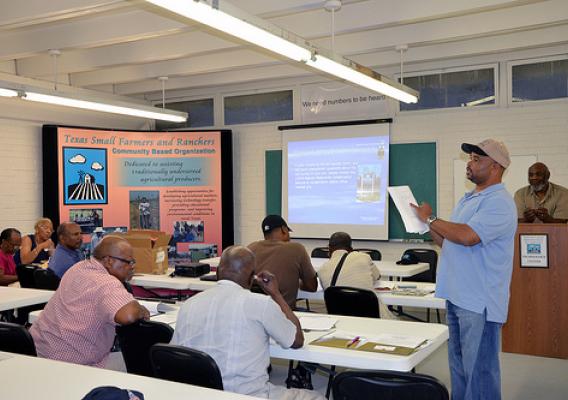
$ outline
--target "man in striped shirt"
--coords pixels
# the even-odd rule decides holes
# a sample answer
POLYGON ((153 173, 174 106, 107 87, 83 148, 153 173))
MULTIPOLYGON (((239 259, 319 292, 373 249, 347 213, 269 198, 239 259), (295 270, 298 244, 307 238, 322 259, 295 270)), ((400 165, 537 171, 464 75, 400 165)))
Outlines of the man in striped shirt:
POLYGON ((99 367, 105 367, 115 336, 115 326, 130 324, 140 319, 149 319, 149 311, 139 304, 122 284, 133 276, 135 262, 131 245, 124 239, 110 236, 103 239, 96 248, 92 258, 78 263, 63 276, 60 286, 30 330, 35 343, 38 356, 74 363, 99 367))

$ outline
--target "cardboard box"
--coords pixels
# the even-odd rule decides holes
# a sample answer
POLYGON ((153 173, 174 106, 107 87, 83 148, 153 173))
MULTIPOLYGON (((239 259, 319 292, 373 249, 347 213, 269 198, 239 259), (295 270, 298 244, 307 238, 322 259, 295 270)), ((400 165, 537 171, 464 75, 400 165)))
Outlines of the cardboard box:
POLYGON ((168 267, 168 245, 171 235, 164 232, 153 230, 131 230, 126 233, 119 235, 126 238, 133 248, 133 256, 136 261, 135 268, 135 273, 162 274, 167 273, 168 267))

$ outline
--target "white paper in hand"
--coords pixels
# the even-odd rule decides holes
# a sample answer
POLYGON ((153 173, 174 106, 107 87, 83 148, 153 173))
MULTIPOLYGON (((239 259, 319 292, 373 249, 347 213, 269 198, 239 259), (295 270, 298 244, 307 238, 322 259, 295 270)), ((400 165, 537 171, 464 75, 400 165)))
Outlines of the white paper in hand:
POLYGON ((420 220, 416 215, 415 211, 410 205, 410 203, 414 204, 418 204, 409 186, 392 186, 388 188, 389 194, 393 200, 400 214, 406 229, 407 233, 416 233, 423 234, 429 231, 428 225, 420 220))

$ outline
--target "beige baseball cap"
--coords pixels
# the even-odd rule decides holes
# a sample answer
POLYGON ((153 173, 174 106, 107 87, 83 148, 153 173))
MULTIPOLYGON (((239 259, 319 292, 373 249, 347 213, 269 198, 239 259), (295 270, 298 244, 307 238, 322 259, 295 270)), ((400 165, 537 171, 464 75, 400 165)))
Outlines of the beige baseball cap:
POLYGON ((511 161, 508 150, 503 142, 493 139, 489 138, 484 140, 476 145, 467 143, 462 143, 461 148, 465 153, 469 154, 473 152, 480 155, 489 157, 499 164, 505 168, 509 166, 511 161))

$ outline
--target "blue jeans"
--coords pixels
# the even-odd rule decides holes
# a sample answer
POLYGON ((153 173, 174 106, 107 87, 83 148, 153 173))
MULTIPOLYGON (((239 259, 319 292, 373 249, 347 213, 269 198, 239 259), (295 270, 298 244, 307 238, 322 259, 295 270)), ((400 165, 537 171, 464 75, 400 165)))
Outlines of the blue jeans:
POLYGON ((449 332, 448 354, 451 377, 451 400, 501 400, 499 353, 499 346, 500 332, 502 324, 495 322, 486 322, 486 311, 481 314, 463 309, 447 301, 447 321, 449 332))

